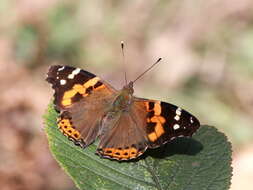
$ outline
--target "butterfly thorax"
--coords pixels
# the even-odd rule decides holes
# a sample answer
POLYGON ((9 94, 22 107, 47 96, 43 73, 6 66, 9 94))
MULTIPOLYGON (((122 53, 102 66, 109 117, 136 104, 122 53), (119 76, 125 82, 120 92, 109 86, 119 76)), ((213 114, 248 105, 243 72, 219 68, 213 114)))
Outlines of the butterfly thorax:
POLYGON ((125 85, 119 92, 118 96, 116 98, 113 103, 113 111, 117 112, 120 111, 127 111, 129 107, 132 103, 133 95, 134 92, 133 87, 133 82, 129 82, 129 84, 125 85))

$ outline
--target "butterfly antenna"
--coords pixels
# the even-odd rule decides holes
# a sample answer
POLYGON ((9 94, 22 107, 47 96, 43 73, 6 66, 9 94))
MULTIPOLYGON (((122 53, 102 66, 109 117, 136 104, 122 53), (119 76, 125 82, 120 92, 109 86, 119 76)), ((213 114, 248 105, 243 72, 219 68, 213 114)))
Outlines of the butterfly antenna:
POLYGON ((122 56, 123 60, 124 70, 125 84, 127 85, 127 79, 126 66, 125 57, 124 48, 125 44, 124 46, 124 41, 121 41, 121 46, 122 56))
POLYGON ((150 70, 157 64, 162 60, 162 58, 158 58, 158 60, 147 69, 134 80, 133 83, 137 81, 139 79, 146 73, 150 70))

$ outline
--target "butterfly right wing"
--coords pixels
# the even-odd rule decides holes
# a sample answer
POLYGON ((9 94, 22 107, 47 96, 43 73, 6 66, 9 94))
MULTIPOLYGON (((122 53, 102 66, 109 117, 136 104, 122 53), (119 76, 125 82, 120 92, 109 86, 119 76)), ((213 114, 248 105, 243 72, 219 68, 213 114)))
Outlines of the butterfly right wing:
POLYGON ((190 136, 200 127, 199 121, 191 114, 177 106, 164 102, 157 101, 138 98, 135 98, 129 110, 117 115, 107 115, 102 125, 106 130, 101 136, 99 145, 97 151, 97 153, 103 157, 119 160, 127 160, 136 158, 143 154, 147 148, 156 148, 172 140, 177 137, 185 137, 190 136))
POLYGON ((141 110, 145 110, 146 115, 145 116, 145 128, 148 141, 148 148, 155 148, 160 146, 178 137, 188 137, 193 135, 200 126, 200 124, 197 118, 188 112, 179 107, 169 103, 153 100, 143 99, 139 98, 135 98, 135 103, 136 109, 141 110))

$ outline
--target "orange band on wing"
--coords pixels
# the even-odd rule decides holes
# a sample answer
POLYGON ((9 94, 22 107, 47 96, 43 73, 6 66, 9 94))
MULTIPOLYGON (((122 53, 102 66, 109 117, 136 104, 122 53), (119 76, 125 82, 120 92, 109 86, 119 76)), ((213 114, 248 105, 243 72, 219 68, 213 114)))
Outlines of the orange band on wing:
POLYGON ((124 148, 126 149, 118 148, 104 148, 100 150, 102 151, 99 151, 102 156, 104 156, 119 160, 125 160, 132 159, 137 157, 141 154, 144 153, 139 151, 136 148, 132 147, 128 148, 124 148))
POLYGON ((72 104, 73 103, 72 99, 77 95, 80 94, 84 97, 86 97, 94 90, 100 90, 105 88, 105 86, 102 82, 98 81, 101 80, 97 77, 94 77, 86 82, 82 85, 83 84, 75 84, 72 89, 69 90, 64 93, 63 98, 61 102, 62 105, 64 106, 68 106, 72 104))
POLYGON ((154 130, 148 134, 148 139, 152 142, 156 141, 158 138, 162 136, 165 132, 163 125, 166 121, 166 119, 162 116, 161 115, 161 110, 162 112, 161 106, 161 102, 157 101, 158 102, 147 102, 149 101, 145 102, 147 112, 150 112, 148 113, 153 115, 149 115, 146 120, 147 122, 147 127, 151 126, 154 127, 154 130))
POLYGON ((84 88, 88 89, 86 88, 93 87, 100 79, 98 77, 94 77, 96 78, 93 78, 84 83, 83 87, 84 85, 84 88))
POLYGON ((70 120, 68 119, 59 119, 58 122, 58 126, 60 130, 61 130, 63 134, 76 140, 79 140, 81 137, 80 133, 78 133, 80 132, 76 130, 74 126, 72 126, 72 124, 70 120))

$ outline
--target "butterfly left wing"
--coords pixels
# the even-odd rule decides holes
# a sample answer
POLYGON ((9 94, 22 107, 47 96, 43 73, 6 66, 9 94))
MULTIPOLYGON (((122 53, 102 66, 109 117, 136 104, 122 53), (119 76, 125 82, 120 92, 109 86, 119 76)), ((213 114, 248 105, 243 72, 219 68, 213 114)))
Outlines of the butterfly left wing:
POLYGON ((175 105, 164 102, 152 100, 143 99, 139 98, 135 98, 134 105, 135 103, 135 107, 138 107, 138 110, 145 110, 146 115, 145 118, 145 128, 147 137, 149 142, 148 145, 149 148, 154 148, 158 147, 167 142, 172 140, 177 137, 187 137, 192 135, 200 126, 200 124, 197 118, 188 112, 179 107, 175 106, 175 105))
POLYGON ((55 90, 54 97, 54 104, 57 111, 60 112, 57 123, 59 128, 63 134, 73 141, 78 145, 85 147, 92 143, 99 134, 100 126, 100 121, 103 116, 106 112, 106 110, 113 100, 117 92, 117 91, 104 81, 95 75, 91 73, 81 69, 68 66, 55 65, 50 67, 47 76, 47 81, 52 84, 53 89, 55 90))

